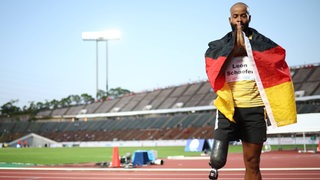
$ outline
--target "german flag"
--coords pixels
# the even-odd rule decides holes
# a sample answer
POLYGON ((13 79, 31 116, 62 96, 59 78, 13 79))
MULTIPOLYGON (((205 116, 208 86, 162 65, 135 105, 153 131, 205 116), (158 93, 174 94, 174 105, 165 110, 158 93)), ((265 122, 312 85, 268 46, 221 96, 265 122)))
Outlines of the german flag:
MULTIPOLYGON (((290 73, 290 70, 285 60, 286 53, 284 49, 272 41, 255 30, 251 28, 250 29, 252 36, 251 40, 246 39, 246 50, 249 58, 252 57, 254 67, 255 71, 256 81, 261 97, 265 105, 269 119, 273 125, 280 126, 288 125, 296 122, 297 120, 295 99, 293 85, 290 73)), ((205 53, 206 71, 211 86, 218 96, 214 103, 218 110, 226 116, 229 120, 233 121, 234 107, 232 95, 231 91, 225 80, 225 76, 223 67, 227 58, 233 49, 235 40, 232 32, 228 32, 223 38, 209 43, 209 47, 205 53)))

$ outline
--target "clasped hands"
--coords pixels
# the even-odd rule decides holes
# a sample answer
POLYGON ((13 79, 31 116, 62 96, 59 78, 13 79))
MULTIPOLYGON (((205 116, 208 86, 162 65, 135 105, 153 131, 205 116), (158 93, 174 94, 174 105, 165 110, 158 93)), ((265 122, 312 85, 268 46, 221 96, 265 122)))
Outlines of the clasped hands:
POLYGON ((243 34, 240 22, 238 22, 236 28, 235 36, 235 40, 234 47, 232 51, 233 57, 244 56, 246 56, 246 52, 244 40, 243 34))

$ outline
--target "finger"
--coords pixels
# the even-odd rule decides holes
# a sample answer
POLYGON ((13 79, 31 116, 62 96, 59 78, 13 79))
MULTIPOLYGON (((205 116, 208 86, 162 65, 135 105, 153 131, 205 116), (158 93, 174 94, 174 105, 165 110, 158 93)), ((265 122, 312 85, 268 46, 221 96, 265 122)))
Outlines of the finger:
POLYGON ((240 23, 237 23, 237 45, 241 45, 242 43, 241 42, 243 38, 242 31, 240 23))
POLYGON ((242 31, 242 29, 241 22, 236 22, 236 26, 238 31, 242 31))

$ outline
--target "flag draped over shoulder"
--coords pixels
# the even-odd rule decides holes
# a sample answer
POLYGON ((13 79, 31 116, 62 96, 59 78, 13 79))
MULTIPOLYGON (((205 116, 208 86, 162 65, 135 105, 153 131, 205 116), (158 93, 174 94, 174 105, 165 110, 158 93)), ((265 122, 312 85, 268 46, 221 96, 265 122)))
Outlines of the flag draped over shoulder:
MULTIPOLYGON (((284 49, 268 38, 259 33, 255 30, 251 28, 252 34, 252 38, 250 41, 254 62, 257 70, 256 77, 262 82, 258 82, 263 87, 258 89, 265 105, 269 118, 274 125, 278 126, 282 126, 294 123, 297 121, 294 91, 289 68, 285 60, 286 53, 284 49)), ((213 89, 217 93, 217 98, 214 102, 214 104, 220 112, 224 114, 229 120, 234 121, 233 117, 234 111, 234 105, 231 90, 226 82, 223 67, 228 56, 231 52, 234 46, 234 37, 231 31, 221 39, 209 43, 209 47, 205 54, 206 68, 206 72, 210 83, 213 89)))

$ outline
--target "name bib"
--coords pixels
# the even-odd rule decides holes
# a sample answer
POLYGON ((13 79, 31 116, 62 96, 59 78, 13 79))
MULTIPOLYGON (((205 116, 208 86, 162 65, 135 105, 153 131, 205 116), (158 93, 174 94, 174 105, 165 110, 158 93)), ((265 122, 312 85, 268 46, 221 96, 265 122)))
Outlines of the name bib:
POLYGON ((229 82, 236 82, 246 80, 250 80, 254 81, 255 79, 254 75, 253 68, 249 59, 247 56, 243 56, 245 57, 234 57, 229 63, 225 72, 226 81, 229 82))

